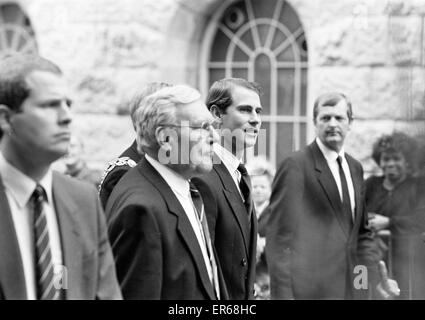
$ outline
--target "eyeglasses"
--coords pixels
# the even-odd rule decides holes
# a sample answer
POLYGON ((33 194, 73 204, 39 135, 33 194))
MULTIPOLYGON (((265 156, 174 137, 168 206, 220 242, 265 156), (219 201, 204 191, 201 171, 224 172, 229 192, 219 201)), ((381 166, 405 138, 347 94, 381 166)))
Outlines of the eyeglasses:
POLYGON ((214 124, 215 122, 204 121, 199 125, 186 125, 180 124, 182 125, 164 123, 159 125, 161 126, 178 127, 176 128, 186 127, 194 129, 202 129, 208 131, 212 129, 214 129, 214 124))

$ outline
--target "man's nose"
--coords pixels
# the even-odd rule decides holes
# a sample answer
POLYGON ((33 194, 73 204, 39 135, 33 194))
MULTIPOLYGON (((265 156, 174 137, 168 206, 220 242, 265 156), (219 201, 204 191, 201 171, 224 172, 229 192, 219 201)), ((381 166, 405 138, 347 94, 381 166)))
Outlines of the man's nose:
POLYGON ((71 123, 73 118, 73 115, 69 106, 67 102, 63 101, 60 106, 59 108, 58 115, 59 123, 62 125, 66 125, 71 123))
POLYGON ((261 118, 259 114, 254 110, 253 110, 250 115, 250 119, 249 120, 250 124, 255 125, 259 124, 260 122, 261 124, 261 118))
POLYGON ((329 121, 329 125, 331 126, 335 126, 339 123, 338 122, 335 117, 331 117, 329 121))

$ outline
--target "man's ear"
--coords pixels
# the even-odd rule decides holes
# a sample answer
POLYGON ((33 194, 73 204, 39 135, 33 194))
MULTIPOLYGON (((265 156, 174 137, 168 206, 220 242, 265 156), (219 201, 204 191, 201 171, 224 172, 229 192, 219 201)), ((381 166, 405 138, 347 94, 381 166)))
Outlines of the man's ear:
POLYGON ((155 131, 155 134, 156 140, 158 144, 161 148, 170 149, 170 135, 164 127, 157 127, 155 131))
POLYGON ((11 132, 11 125, 10 121, 11 113, 12 113, 9 107, 3 104, 0 104, 0 128, 3 133, 8 134, 11 132))
POLYGON ((222 119, 222 113, 218 106, 216 105, 212 105, 210 109, 210 113, 212 114, 215 119, 215 122, 219 124, 221 124, 223 120, 222 119))

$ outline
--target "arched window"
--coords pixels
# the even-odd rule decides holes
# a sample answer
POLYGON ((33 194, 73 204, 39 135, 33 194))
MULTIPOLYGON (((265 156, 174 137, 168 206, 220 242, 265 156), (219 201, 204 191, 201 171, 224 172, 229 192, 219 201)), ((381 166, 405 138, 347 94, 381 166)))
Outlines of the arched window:
POLYGON ((213 82, 224 77, 239 77, 258 82, 263 88, 264 94, 261 99, 264 110, 262 117, 263 123, 262 128, 266 130, 266 139, 259 139, 258 154, 265 152, 273 163, 279 162, 292 151, 306 145, 306 125, 307 121, 306 112, 307 77, 307 45, 303 29, 297 14, 291 6, 284 0, 243 0, 234 2, 226 7, 222 7, 212 19, 206 33, 202 57, 203 69, 201 73, 201 86, 205 93, 213 82), (266 142, 267 148, 260 146, 266 142))
POLYGON ((38 51, 34 36, 34 32, 31 26, 29 19, 17 4, 11 3, 0 4, 0 57, 9 54, 16 52, 35 53, 38 51))

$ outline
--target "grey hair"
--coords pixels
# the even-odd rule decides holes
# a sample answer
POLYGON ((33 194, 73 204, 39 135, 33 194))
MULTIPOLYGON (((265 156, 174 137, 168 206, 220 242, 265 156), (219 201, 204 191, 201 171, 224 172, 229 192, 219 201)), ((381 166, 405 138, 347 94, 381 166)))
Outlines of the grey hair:
POLYGON ((147 150, 156 151, 160 147, 156 138, 156 129, 165 123, 170 124, 176 124, 176 119, 175 112, 178 107, 195 101, 201 99, 201 95, 199 91, 186 85, 176 85, 163 88, 150 95, 143 101, 144 107, 138 109, 135 113, 135 125, 137 134, 136 137, 138 149, 139 152, 147 152, 147 150))
POLYGON ((165 87, 167 87, 171 86, 171 84, 160 82, 151 82, 146 85, 141 91, 134 96, 129 105, 129 109, 131 118, 133 125, 134 129, 136 126, 136 112, 139 108, 143 106, 143 100, 148 96, 165 87))

